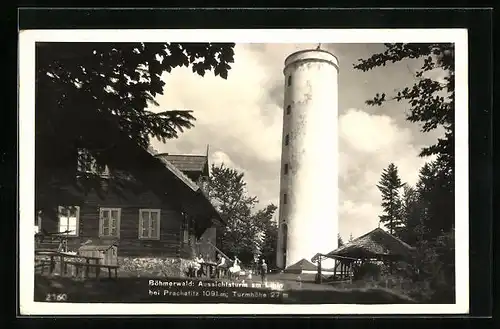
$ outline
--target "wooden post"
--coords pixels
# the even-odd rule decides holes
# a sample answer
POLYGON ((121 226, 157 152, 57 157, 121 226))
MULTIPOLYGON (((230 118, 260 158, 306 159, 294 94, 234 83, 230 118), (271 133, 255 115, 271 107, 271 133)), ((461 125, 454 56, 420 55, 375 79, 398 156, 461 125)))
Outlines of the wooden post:
POLYGON ((86 260, 86 264, 84 272, 84 278, 88 278, 89 276, 89 267, 88 265, 90 264, 90 260, 88 257, 86 260))
POLYGON ((322 284, 322 267, 321 269, 322 263, 321 265, 322 258, 323 257, 319 256, 318 261, 318 268, 317 266, 318 272, 318 283, 321 284, 322 284))
POLYGON ((49 274, 52 274, 54 272, 55 268, 55 259, 54 255, 51 255, 50 258, 50 265, 49 274))
POLYGON ((63 276, 64 272, 64 257, 62 254, 60 257, 60 275, 63 276))

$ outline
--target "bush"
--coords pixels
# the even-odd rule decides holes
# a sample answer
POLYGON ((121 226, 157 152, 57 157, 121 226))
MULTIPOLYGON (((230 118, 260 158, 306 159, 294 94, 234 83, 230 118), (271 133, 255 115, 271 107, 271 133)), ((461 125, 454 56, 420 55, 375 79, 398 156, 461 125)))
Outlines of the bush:
POLYGON ((416 251, 413 261, 409 263, 402 262, 394 264, 393 269, 393 277, 388 272, 384 277, 405 282, 404 287, 398 288, 403 290, 409 296, 416 298, 421 302, 444 303, 455 303, 455 286, 454 235, 453 231, 444 233, 432 239, 423 238, 427 232, 424 227, 419 227, 419 238, 417 238, 416 251))
POLYGON ((381 273, 381 267, 378 265, 374 263, 366 262, 357 267, 355 267, 353 275, 353 280, 355 280, 376 281, 380 279, 381 273))

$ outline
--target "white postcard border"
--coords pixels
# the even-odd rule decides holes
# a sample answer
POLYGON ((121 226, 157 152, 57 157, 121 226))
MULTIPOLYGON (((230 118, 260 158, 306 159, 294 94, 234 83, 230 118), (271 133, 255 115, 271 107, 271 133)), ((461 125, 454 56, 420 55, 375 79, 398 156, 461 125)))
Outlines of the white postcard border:
POLYGON ((356 315, 361 314, 466 314, 469 310, 469 264, 468 131, 468 46, 467 29, 313 29, 267 30, 190 30, 26 30, 19 33, 19 175, 19 302, 21 315, 87 315, 194 314, 338 314, 356 315), (455 93, 456 97, 455 122, 455 150, 456 154, 455 181, 455 207, 456 304, 395 304, 373 305, 326 304, 300 305, 234 304, 220 304, 118 303, 53 303, 35 302, 33 297, 34 285, 34 249, 33 228, 34 204, 35 139, 34 132, 35 86, 35 42, 130 42, 134 41, 149 42, 225 42, 248 43, 359 43, 408 42, 417 43, 450 42, 455 44, 455 93))

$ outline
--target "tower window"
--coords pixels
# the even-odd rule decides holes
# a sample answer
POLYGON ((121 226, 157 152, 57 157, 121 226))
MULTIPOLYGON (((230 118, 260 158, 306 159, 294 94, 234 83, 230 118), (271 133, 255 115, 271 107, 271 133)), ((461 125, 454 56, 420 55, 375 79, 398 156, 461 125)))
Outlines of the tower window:
POLYGON ((292 82, 292 76, 290 76, 292 75, 288 76, 287 83, 288 86, 291 86, 292 82))
POLYGON ((285 165, 284 163, 284 173, 285 175, 289 173, 288 172, 289 166, 287 162, 285 165))
POLYGON ((291 107, 289 104, 286 109, 286 113, 288 116, 291 112, 291 107))
POLYGON ((283 195, 283 204, 287 204, 287 195, 285 192, 283 195))
POLYGON ((285 137, 285 145, 289 145, 289 136, 288 133, 285 137))

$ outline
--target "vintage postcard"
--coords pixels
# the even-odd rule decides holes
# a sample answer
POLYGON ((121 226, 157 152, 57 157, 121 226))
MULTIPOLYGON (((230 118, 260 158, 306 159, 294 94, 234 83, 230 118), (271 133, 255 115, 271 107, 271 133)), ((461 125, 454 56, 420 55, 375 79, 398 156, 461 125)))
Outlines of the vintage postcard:
POLYGON ((19 132, 20 144, 19 295, 21 315, 217 314, 465 314, 469 311, 468 240, 468 140, 467 31, 462 29, 344 30, 24 30, 19 35, 19 132))

